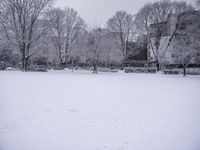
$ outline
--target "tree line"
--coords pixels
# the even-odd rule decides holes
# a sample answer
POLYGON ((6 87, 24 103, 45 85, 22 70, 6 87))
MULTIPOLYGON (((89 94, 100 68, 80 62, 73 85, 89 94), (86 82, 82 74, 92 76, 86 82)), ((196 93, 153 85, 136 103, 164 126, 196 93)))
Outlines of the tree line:
MULTIPOLYGON (((181 23, 181 16, 184 12, 196 9, 191 5, 184 1, 159 0, 155 2, 150 2, 146 4, 135 14, 131 14, 125 11, 119 11, 112 17, 108 20, 106 26, 103 28, 97 25, 91 28, 87 26, 86 22, 81 18, 77 11, 72 8, 55 8, 52 0, 0 0, 0 27, 1 49, 3 49, 0 56, 1 61, 11 59, 11 54, 9 50, 11 49, 17 52, 13 56, 15 63, 20 62, 20 67, 23 71, 27 71, 30 64, 39 56, 42 58, 41 62, 48 57, 52 58, 51 63, 55 62, 57 64, 62 68, 66 68, 69 63, 72 68, 80 60, 93 67, 93 71, 97 73, 97 67, 101 61, 105 64, 113 62, 118 63, 123 67, 125 66, 129 56, 128 54, 129 44, 139 40, 139 39, 145 35, 146 39, 141 43, 151 47, 154 56, 157 69, 160 70, 161 61, 167 51, 168 48, 175 39, 178 39, 177 32, 181 23), (160 23, 167 21, 168 16, 173 14, 178 16, 178 19, 174 28, 167 42, 167 45, 164 53, 160 54, 161 40, 164 33, 160 23), (152 41, 151 25, 154 25, 154 37, 152 41)), ((200 6, 200 1, 197 1, 196 5, 200 6)), ((134 51, 133 55, 138 52, 134 51)), ((181 43, 177 47, 177 48, 181 45, 181 43)), ((189 45, 185 45, 186 48, 189 45)), ((176 57, 181 57, 177 55, 176 57)))

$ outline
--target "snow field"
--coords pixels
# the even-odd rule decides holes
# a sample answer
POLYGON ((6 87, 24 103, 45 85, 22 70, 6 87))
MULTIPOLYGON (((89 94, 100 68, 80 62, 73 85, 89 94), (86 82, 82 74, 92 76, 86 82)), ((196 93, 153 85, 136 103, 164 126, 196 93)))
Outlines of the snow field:
POLYGON ((77 71, 73 73, 69 71, 53 71, 46 73, 26 73, 20 72, 6 71, 0 73, 0 149, 3 150, 135 150, 200 150, 200 96, 199 92, 200 86, 200 76, 195 77, 169 76, 158 74, 136 74, 114 73, 106 73, 92 74, 86 71, 77 71))

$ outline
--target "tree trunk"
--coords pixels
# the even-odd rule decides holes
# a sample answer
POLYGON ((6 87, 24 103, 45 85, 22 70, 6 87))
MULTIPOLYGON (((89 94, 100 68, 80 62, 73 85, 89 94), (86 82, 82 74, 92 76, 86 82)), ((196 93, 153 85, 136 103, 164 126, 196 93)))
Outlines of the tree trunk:
POLYGON ((21 68, 24 73, 25 71, 25 58, 22 58, 22 68, 21 68))
POLYGON ((183 76, 185 77, 187 73, 186 72, 186 67, 183 67, 183 76))
POLYGON ((158 61, 156 61, 157 72, 158 71, 160 71, 160 65, 158 61))
POLYGON ((72 73, 74 70, 74 59, 72 58, 71 65, 72 73))
POLYGON ((98 73, 97 70, 97 65, 95 65, 97 64, 93 65, 93 73, 97 74, 98 73))
POLYGON ((124 68, 127 67, 127 44, 129 43, 125 42, 124 43, 124 50, 123 54, 124 52, 123 57, 124 57, 123 60, 123 66, 124 68))
POLYGON ((20 51, 23 53, 21 53, 22 57, 22 61, 21 59, 22 63, 22 71, 25 72, 27 71, 27 69, 29 57, 27 56, 26 55, 27 50, 25 44, 23 44, 23 46, 20 51))
POLYGON ((28 59, 26 58, 22 58, 22 71, 25 72, 27 71, 27 67, 28 59))
POLYGON ((25 71, 29 71, 27 70, 28 64, 28 58, 26 58, 25 61, 25 71))
POLYGON ((127 68, 127 62, 125 58, 123 61, 123 66, 124 70, 126 66, 127 68))
POLYGON ((61 65, 62 69, 65 69, 66 63, 65 62, 61 62, 61 65))

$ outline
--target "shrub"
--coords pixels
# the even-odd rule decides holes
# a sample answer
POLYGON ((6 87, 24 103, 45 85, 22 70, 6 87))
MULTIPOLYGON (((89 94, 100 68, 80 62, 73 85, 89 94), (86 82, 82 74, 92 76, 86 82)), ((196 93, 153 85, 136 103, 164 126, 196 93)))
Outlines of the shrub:
POLYGON ((47 66, 45 65, 32 65, 27 68, 28 71, 39 72, 47 72, 48 70, 47 66))
POLYGON ((125 68, 125 73, 156 73, 157 69, 152 67, 152 68, 138 67, 129 67, 125 68))
POLYGON ((9 66, 6 62, 2 61, 0 63, 0 70, 4 70, 9 66))
POLYGON ((163 71, 165 75, 166 74, 175 75, 180 74, 180 71, 176 70, 165 70, 163 71))

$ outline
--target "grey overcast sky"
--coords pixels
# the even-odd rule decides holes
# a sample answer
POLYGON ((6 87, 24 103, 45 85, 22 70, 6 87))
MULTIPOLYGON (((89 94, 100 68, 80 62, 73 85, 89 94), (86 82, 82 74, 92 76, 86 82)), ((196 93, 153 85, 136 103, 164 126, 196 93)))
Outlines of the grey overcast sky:
MULTIPOLYGON (((125 10, 130 13, 133 14, 137 13, 137 12, 144 4, 148 2, 154 1, 156 0, 55 0, 55 5, 63 8, 64 7, 70 7, 75 9, 79 14, 86 22, 89 26, 99 25, 104 27, 108 19, 114 15, 116 11, 121 10, 125 10)), ((196 0, 185 0, 189 3, 191 3, 195 1, 196 0)))

